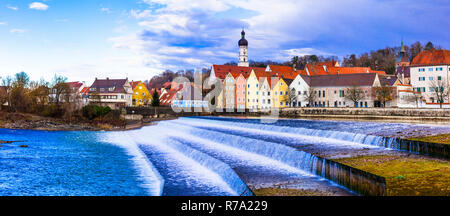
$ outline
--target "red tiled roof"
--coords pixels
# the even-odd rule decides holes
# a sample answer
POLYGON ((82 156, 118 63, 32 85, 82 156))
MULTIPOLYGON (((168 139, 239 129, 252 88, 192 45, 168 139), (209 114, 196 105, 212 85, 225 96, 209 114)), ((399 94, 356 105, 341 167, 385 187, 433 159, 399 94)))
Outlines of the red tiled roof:
POLYGON ((422 65, 435 65, 450 64, 450 50, 435 50, 433 51, 424 51, 420 53, 415 57, 411 63, 411 65, 415 66, 422 65))
POLYGON ((83 83, 77 81, 75 82, 67 82, 67 84, 71 87, 69 88, 74 88, 78 89, 81 88, 82 85, 83 87, 83 83))
POLYGON ((301 70, 297 71, 295 71, 292 67, 288 66, 273 65, 269 65, 269 67, 271 70, 271 72, 266 72, 267 75, 268 73, 268 77, 279 77, 287 79, 295 79, 296 76, 302 72, 301 70))
POLYGON ((89 91, 89 87, 84 87, 80 92, 84 95, 86 95, 89 91))
POLYGON ((263 70, 263 72, 265 68, 253 67, 247 67, 228 65, 213 65, 213 67, 216 78, 223 79, 225 78, 228 73, 230 73, 234 76, 232 77, 237 77, 240 75, 238 74, 243 74, 245 78, 249 78, 248 77, 253 69, 254 71, 255 69, 255 73, 260 70, 263 70))
POLYGON ((173 101, 174 97, 179 90, 175 89, 172 89, 170 90, 162 95, 161 94, 160 101, 160 105, 164 106, 168 106, 171 105, 172 101, 173 101))
POLYGON ((361 86, 372 86, 377 75, 378 74, 372 73, 362 73, 358 74, 354 74, 332 75, 312 76, 308 76, 302 75, 302 78, 312 87, 338 86, 354 86, 352 85, 361 86))
POLYGON ((136 87, 141 81, 134 81, 130 82, 130 84, 132 87, 132 89, 135 89, 136 87))

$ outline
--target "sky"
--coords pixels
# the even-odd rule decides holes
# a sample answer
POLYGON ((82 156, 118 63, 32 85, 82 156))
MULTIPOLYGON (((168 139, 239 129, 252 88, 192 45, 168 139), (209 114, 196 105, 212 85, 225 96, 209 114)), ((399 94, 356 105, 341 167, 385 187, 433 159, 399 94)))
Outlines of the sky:
POLYGON ((286 61, 297 55, 306 55, 311 54, 343 57, 349 54, 358 54, 390 46, 399 46, 403 37, 405 45, 418 41, 425 43, 430 41, 447 49, 450 47, 450 0, 413 1, 408 0, 215 0, 9 0, 0 0, 0 78, 24 71, 34 80, 42 78, 49 80, 56 74, 67 77, 72 81, 82 81, 91 82, 96 78, 123 78, 127 77, 131 80, 147 80, 167 69, 175 70, 199 68, 238 60, 238 41, 243 27, 246 32, 246 37, 249 42, 248 59, 258 61, 265 60, 286 61))

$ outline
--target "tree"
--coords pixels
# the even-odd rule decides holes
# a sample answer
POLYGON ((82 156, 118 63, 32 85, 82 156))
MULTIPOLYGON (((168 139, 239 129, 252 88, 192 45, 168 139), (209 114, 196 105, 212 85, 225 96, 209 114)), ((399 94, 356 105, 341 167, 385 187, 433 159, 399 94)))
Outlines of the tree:
POLYGON ((4 86, 0 86, 0 110, 2 109, 2 105, 7 102, 9 97, 8 93, 8 89, 4 86))
POLYGON ((152 96, 151 106, 156 107, 160 106, 160 102, 159 95, 156 89, 155 89, 152 96))
POLYGON ((353 102, 354 103, 354 107, 357 107, 359 101, 365 98, 365 96, 364 92, 359 86, 353 85, 351 87, 347 88, 347 89, 344 96, 347 99, 353 102))
POLYGON ((428 42, 425 46, 424 50, 429 51, 430 51, 434 50, 434 46, 432 42, 428 42))
POLYGON ((55 74, 53 79, 52 82, 52 86, 53 86, 52 90, 53 98, 52 98, 54 103, 55 102, 58 107, 62 98, 62 97, 66 97, 65 100, 68 97, 70 97, 71 91, 70 86, 66 83, 67 79, 66 77, 60 76, 59 76, 55 74))
POLYGON ((7 78, 2 79, 2 86, 4 86, 6 90, 7 100, 6 102, 8 102, 8 106, 12 105, 11 104, 11 91, 13 80, 14 79, 10 76, 5 77, 7 78))
POLYGON ((375 88, 375 95, 374 95, 377 100, 380 101, 384 108, 385 106, 386 108, 386 102, 393 100, 394 96, 392 92, 392 88, 388 86, 384 85, 375 88))
POLYGON ((442 80, 434 80, 430 81, 430 84, 433 89, 432 93, 434 94, 436 98, 438 103, 440 104, 440 108, 442 108, 442 106, 446 99, 448 99, 449 93, 449 87, 447 83, 441 79, 442 80))
POLYGON ((292 57, 291 61, 293 68, 296 68, 297 69, 299 58, 298 56, 293 56, 295 57, 292 57))
POLYGON ((30 80, 29 76, 24 72, 20 72, 20 73, 15 74, 15 80, 17 83, 18 84, 22 85, 23 87, 27 87, 28 83, 29 85, 30 80))
POLYGON ((308 102, 308 105, 306 105, 310 107, 313 106, 313 104, 317 97, 315 88, 309 87, 308 88, 306 91, 306 94, 303 94, 303 98, 308 102))

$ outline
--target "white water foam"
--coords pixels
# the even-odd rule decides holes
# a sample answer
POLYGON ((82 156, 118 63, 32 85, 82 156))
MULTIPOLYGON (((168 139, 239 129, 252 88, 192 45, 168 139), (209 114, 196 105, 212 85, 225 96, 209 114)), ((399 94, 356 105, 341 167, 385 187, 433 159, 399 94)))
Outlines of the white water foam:
POLYGON ((164 184, 164 180, 158 171, 148 159, 145 154, 141 151, 137 145, 126 132, 110 132, 108 133, 100 133, 98 137, 100 141, 112 144, 120 147, 126 150, 128 155, 132 156, 133 163, 136 169, 139 173, 140 178, 144 182, 141 186, 147 189, 150 196, 161 196, 163 191, 164 184))

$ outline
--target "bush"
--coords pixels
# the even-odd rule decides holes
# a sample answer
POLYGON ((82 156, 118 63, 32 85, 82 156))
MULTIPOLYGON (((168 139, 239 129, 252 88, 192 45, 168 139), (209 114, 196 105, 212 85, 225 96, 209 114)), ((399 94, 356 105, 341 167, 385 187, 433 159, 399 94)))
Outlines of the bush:
POLYGON ((106 107, 94 105, 88 105, 82 108, 82 113, 84 117, 90 120, 92 120, 98 117, 103 117, 109 113, 111 112, 111 108, 107 106, 106 107))
POLYGON ((63 110, 59 108, 56 104, 51 104, 43 107, 41 112, 40 112, 42 116, 49 117, 61 117, 63 113, 63 110))

